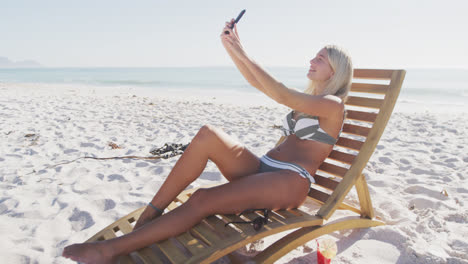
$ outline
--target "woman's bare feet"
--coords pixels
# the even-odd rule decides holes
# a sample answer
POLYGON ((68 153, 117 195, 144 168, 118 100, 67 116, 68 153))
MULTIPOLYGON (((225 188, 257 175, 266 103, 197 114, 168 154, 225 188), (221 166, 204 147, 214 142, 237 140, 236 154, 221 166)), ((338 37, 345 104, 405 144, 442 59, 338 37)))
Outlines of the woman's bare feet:
POLYGON ((107 264, 116 263, 118 257, 114 255, 111 248, 104 242, 94 242, 90 243, 74 244, 64 248, 62 255, 63 257, 71 259, 78 262, 89 264, 107 264))
POLYGON ((135 230, 149 222, 157 217, 158 217, 162 214, 160 213, 155 211, 154 209, 147 206, 140 216, 135 225, 133 229, 134 230, 135 230))

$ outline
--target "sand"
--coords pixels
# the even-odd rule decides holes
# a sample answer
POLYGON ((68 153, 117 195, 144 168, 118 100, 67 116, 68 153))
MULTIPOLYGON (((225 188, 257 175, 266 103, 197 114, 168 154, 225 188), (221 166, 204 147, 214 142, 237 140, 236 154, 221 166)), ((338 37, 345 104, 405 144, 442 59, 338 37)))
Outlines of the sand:
MULTIPOLYGON (((161 185, 178 158, 163 160, 106 160, 76 159, 83 156, 106 157, 129 155, 148 156, 151 148, 168 142, 188 143, 204 123, 220 127, 259 156, 272 148, 280 135, 280 130, 272 128, 288 110, 284 106, 250 106, 221 103, 215 99, 183 100, 152 95, 135 94, 124 88, 67 87, 43 86, 31 84, 13 85, 0 83, 0 235, 0 257, 3 263, 73 263, 60 256, 64 246, 85 240, 113 221, 148 202, 161 185), (120 147, 114 149, 110 143, 120 147)), ((373 201, 376 215, 388 225, 373 228, 339 232, 323 237, 335 239, 339 253, 332 263, 468 263, 468 204, 468 171, 467 130, 468 118, 466 113, 434 113, 426 111, 417 113, 397 112, 393 114, 376 150, 364 171, 373 201)), ((316 263, 316 243, 312 241, 281 258, 277 263, 316 263)), ((190 187, 227 181, 210 161, 203 174, 190 187)), ((250 246, 254 251, 263 248, 273 240, 268 238, 250 246)), ((357 196, 351 192, 348 202, 357 206, 357 196)))

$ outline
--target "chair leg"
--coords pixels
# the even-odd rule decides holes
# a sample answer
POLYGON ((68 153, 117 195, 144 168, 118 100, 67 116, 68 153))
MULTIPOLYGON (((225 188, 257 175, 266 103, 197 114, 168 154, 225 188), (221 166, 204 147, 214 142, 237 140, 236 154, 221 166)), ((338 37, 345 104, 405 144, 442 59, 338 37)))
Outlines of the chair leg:
POLYGON ((367 183, 363 174, 362 173, 358 180, 357 180, 355 185, 359 200, 361 209, 361 216, 367 218, 371 219, 374 218, 374 212, 369 192, 367 183))
POLYGON ((368 219, 358 218, 347 218, 347 220, 332 222, 323 226, 319 226, 305 227, 297 230, 287 235, 271 245, 263 251, 256 255, 253 259, 256 263, 273 263, 277 260, 285 255, 292 250, 304 244, 313 239, 332 232, 346 229, 363 228, 373 227, 385 224, 382 222, 368 219))

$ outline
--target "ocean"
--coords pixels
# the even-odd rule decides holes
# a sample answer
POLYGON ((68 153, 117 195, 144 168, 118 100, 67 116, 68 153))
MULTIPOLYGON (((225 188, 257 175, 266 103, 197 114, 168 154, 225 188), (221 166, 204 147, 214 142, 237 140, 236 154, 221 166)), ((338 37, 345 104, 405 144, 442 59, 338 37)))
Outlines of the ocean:
MULTIPOLYGON (((276 103, 248 84, 236 68, 227 66, 225 67, 194 67, 152 68, 42 68, 28 69, 24 68, 10 69, 0 69, 0 82, 4 85, 20 85, 24 83, 34 84, 45 86, 52 84, 56 87, 63 85, 67 87, 74 86, 78 89, 83 86, 90 87, 125 88, 130 92, 156 96, 161 95, 171 97, 203 98, 225 103, 244 104, 254 105, 259 104, 271 105, 276 103)), ((420 69, 407 69, 407 74, 396 107, 396 111, 415 112, 425 111, 452 112, 468 112, 468 70, 462 69, 438 69, 434 68, 420 69)), ((287 67, 264 67, 275 78, 288 86, 303 90, 307 84, 306 74, 309 68, 287 67)))

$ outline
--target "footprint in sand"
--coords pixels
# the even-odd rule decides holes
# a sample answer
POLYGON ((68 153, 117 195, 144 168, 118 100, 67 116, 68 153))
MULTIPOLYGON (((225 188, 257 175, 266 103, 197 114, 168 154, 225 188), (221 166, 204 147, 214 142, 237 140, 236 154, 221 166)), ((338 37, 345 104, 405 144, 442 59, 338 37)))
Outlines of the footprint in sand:
POLYGON ((62 202, 60 202, 58 198, 56 198, 52 201, 51 206, 54 206, 56 204, 58 205, 60 209, 62 209, 68 206, 68 203, 62 202))
POLYGON ((402 158, 401 157, 400 162, 404 164, 408 165, 411 163, 406 159, 402 158))
POLYGON ((468 213, 464 212, 466 213, 456 213, 448 215, 445 218, 444 216, 444 220, 457 223, 463 224, 467 222, 468 222, 468 213))
POLYGON ((381 157, 380 156, 379 161, 387 165, 391 164, 392 162, 393 164, 393 160, 387 157, 381 157))
POLYGON ((431 164, 443 166, 451 168, 455 168, 456 166, 455 164, 451 163, 435 162, 434 162, 431 164))
POLYGON ((110 174, 112 175, 108 175, 107 177, 109 181, 115 181, 124 182, 128 182, 122 175, 116 174, 110 174))
POLYGON ((435 153, 439 153, 443 151, 439 148, 434 148, 432 151, 435 153))
POLYGON ((409 184, 417 184, 421 182, 417 179, 406 179, 406 182, 409 184))
POLYGON ((374 181, 368 181, 368 184, 373 186, 376 187, 386 187, 388 184, 384 181, 380 181, 376 180, 374 181))
POLYGON ((135 165, 135 166, 139 168, 144 167, 145 167, 149 166, 149 163, 145 162, 140 162, 135 165))
POLYGON ((4 198, 0 199, 0 215, 6 213, 12 209, 16 208, 18 206, 19 202, 16 200, 8 198, 4 198))
POLYGON ((404 192, 411 194, 420 194, 425 195, 431 198, 435 198, 441 200, 448 200, 448 197, 444 195, 443 195, 441 191, 437 191, 429 189, 425 187, 418 185, 413 185, 415 186, 411 186, 405 189, 404 192))
POLYGON ((86 143, 82 142, 81 144, 80 142, 80 147, 95 147, 97 146, 93 143, 86 143))
POLYGON ((443 162, 450 162, 448 163, 452 162, 456 162, 460 161, 456 158, 450 158, 448 159, 447 159, 443 162))
POLYGON ((78 152, 78 150, 74 149, 66 149, 65 151, 64 149, 64 154, 69 154, 74 152, 78 152))
POLYGON ((157 166, 153 166, 151 169, 152 172, 153 170, 153 174, 157 175, 161 174, 165 172, 165 169, 163 167, 157 166))
POLYGON ((95 224, 95 223, 90 213, 86 211, 82 211, 76 208, 75 208, 72 215, 69 218, 69 220, 73 229, 73 230, 77 232, 88 228, 95 224))
POLYGON ((18 159, 22 159, 24 158, 20 155, 14 154, 8 154, 4 155, 7 157, 18 158, 18 159))
POLYGON ((116 204, 113 200, 109 199, 100 199, 102 200, 97 200, 95 201, 95 205, 98 207, 99 211, 106 211, 115 208, 116 204))
POLYGON ((422 209, 432 208, 433 209, 439 209, 440 205, 441 205, 440 202, 436 202, 429 199, 423 198, 414 198, 409 201, 409 205, 408 207, 421 210, 422 209))
POLYGON ((424 174, 436 176, 438 175, 434 172, 430 171, 417 168, 414 169, 410 172, 418 175, 424 174))

